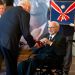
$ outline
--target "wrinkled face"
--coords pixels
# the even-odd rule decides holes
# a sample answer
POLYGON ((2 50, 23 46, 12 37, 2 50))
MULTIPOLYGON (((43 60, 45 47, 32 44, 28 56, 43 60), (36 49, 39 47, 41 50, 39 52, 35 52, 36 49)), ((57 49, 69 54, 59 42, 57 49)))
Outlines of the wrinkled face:
POLYGON ((55 22, 50 22, 48 26, 48 32, 52 35, 58 32, 59 30, 59 26, 57 26, 55 22))
POLYGON ((5 6, 4 5, 0 5, 0 15, 2 15, 3 14, 5 10, 5 6))

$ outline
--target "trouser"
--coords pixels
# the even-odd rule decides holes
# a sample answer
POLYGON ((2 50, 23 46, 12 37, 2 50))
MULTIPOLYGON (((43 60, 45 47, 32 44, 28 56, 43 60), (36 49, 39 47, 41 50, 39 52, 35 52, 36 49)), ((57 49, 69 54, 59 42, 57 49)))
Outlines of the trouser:
POLYGON ((26 75, 27 71, 28 73, 28 67, 30 66, 29 63, 30 65, 30 60, 28 60, 18 63, 18 75, 26 75))
MULTIPOLYGON (((53 67, 54 63, 56 65, 54 66, 58 69, 56 70, 61 70, 62 72, 63 64, 63 56, 59 57, 59 55, 56 59, 56 61, 54 57, 54 59, 52 58, 42 60, 37 58, 39 57, 37 57, 30 59, 24 61, 18 64, 18 74, 21 75, 34 75, 34 74, 36 70, 36 68, 40 66, 41 67, 46 64, 47 66, 48 64, 49 68, 53 67), (52 64, 53 64, 53 65, 52 66, 52 64)), ((40 58, 41 58, 41 57, 40 56, 40 58)))
POLYGON ((65 72, 69 72, 72 61, 72 41, 68 41, 71 40, 73 40, 73 36, 67 36, 66 39, 68 43, 67 45, 66 54, 64 58, 64 66, 63 71, 65 72))
POLYGON ((17 68, 17 52, 13 50, 9 50, 1 46, 0 47, 0 48, 3 54, 5 61, 6 71, 6 75, 18 75, 17 68))
POLYGON ((0 72, 1 70, 3 59, 3 55, 0 49, 0 72))

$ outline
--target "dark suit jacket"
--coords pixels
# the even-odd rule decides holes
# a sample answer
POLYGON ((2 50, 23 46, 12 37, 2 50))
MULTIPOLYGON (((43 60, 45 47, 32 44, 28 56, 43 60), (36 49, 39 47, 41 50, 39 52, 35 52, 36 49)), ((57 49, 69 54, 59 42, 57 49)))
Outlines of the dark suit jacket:
POLYGON ((74 32, 74 27, 67 25, 60 24, 62 25, 59 26, 61 26, 63 30, 62 30, 65 37, 69 36, 73 36, 74 32))
POLYGON ((24 10, 23 9, 22 7, 18 6, 16 7, 12 7, 7 10, 6 11, 2 17, 1 16, 0 23, 0 45, 8 49, 16 49, 18 47, 19 43, 20 37, 23 35, 30 47, 32 47, 35 43, 32 36, 30 35, 29 26, 30 28, 29 22, 30 18, 30 14, 24 10))
MULTIPOLYGON (((52 46, 48 45, 42 47, 38 49, 32 49, 34 53, 38 55, 39 58, 43 58, 43 59, 47 57, 45 56, 58 55, 65 55, 66 51, 66 39, 61 33, 57 33, 53 39, 54 42, 53 42, 52 46)), ((47 34, 43 37, 49 38, 49 34, 47 34)))

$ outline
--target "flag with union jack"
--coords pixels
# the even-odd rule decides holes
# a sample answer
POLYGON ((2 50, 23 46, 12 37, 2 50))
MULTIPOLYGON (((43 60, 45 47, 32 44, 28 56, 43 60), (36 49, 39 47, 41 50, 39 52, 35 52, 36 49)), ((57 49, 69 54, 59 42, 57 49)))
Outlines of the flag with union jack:
POLYGON ((74 25, 75 12, 75 1, 58 1, 50 0, 50 11, 51 9, 50 16, 50 20, 53 21, 57 21, 61 24, 65 24, 63 25, 68 24, 69 24, 73 23, 74 25))

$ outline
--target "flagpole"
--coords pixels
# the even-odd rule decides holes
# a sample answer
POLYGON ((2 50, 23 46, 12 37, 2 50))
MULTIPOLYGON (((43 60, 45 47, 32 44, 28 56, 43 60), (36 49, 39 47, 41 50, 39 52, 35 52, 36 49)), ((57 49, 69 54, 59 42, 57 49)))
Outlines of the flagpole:
POLYGON ((75 31, 75 14, 74 16, 74 33, 75 31))
POLYGON ((50 22, 51 20, 51 0, 50 1, 49 3, 50 7, 49 5, 50 15, 50 22))

